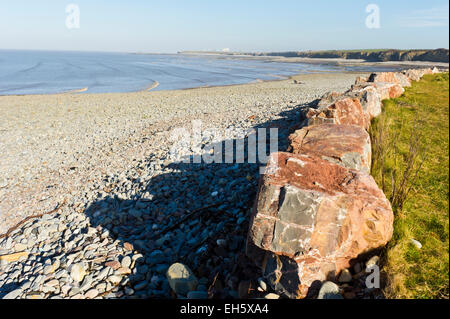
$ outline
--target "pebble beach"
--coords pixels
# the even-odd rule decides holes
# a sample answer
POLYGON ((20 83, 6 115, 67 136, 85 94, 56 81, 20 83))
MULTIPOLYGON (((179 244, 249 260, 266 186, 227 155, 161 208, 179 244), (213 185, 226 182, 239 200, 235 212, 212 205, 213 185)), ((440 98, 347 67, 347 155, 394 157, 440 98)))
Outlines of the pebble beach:
MULTIPOLYGON (((174 162, 169 155, 172 130, 178 128, 192 129, 192 120, 200 120, 204 126, 221 130, 237 127, 245 129, 279 127, 279 150, 286 149, 288 131, 299 119, 300 109, 330 91, 342 92, 348 89, 359 75, 367 77, 368 73, 321 73, 299 75, 286 80, 264 82, 241 85, 172 91, 125 93, 0 96, 0 236, 0 298, 67 298, 82 299, 105 298, 243 298, 249 290, 249 280, 258 275, 256 269, 245 258, 245 245, 250 213, 256 194, 259 175, 259 164, 182 164, 174 162), (166 277, 181 271, 192 273, 189 289, 175 291, 166 277)), ((254 291, 255 297, 273 297, 263 281, 254 291)))

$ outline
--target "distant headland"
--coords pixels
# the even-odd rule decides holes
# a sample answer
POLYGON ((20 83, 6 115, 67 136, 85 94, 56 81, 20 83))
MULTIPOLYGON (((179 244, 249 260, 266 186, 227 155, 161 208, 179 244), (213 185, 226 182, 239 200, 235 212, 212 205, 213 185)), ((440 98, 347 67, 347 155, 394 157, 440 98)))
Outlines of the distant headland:
POLYGON ((232 55, 240 55, 262 57, 275 57, 298 58, 310 58, 333 59, 348 59, 363 60, 369 62, 407 61, 439 62, 448 63, 449 61, 449 50, 447 49, 442 48, 429 50, 425 49, 421 50, 408 50, 386 49, 354 50, 336 50, 314 51, 299 51, 277 52, 256 52, 252 53, 244 52, 206 51, 184 51, 178 53, 187 54, 209 54, 232 55))

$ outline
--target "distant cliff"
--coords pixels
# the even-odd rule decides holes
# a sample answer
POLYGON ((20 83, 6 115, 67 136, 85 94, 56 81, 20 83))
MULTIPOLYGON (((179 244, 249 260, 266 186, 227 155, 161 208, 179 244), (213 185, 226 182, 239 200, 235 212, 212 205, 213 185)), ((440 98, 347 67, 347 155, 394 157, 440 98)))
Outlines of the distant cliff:
POLYGON ((360 50, 324 51, 282 52, 260 53, 255 53, 249 54, 255 56, 272 56, 293 57, 316 58, 333 58, 356 59, 361 59, 372 62, 401 61, 418 61, 441 62, 449 62, 449 49, 436 49, 434 50, 360 50))

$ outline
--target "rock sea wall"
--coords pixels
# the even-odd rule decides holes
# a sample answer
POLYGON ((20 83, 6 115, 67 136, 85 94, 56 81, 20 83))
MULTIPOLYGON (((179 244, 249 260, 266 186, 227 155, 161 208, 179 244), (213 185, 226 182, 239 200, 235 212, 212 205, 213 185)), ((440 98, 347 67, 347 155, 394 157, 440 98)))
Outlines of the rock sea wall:
POLYGON ((262 271, 264 277, 276 292, 290 298, 306 298, 313 286, 328 281, 336 282, 353 264, 358 257, 385 246, 392 238, 394 216, 390 203, 371 175, 371 143, 369 133, 371 120, 380 114, 382 109, 382 100, 401 96, 412 81, 418 81, 426 74, 439 73, 437 68, 389 72, 375 73, 366 78, 358 78, 353 86, 345 93, 330 92, 323 96, 316 106, 305 111, 303 123, 298 123, 300 128, 289 137, 290 147, 289 152, 273 153, 261 178, 248 233, 246 253, 262 271))

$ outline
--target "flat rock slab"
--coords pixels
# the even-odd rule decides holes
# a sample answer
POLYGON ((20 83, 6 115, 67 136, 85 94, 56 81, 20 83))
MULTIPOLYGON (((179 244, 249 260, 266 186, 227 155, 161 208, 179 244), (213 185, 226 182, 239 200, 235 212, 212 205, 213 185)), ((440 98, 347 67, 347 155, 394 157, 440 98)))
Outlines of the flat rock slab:
POLYGON ((28 252, 18 252, 13 254, 1 255, 0 258, 0 263, 4 263, 15 262, 21 259, 22 258, 27 258, 29 254, 28 252))
POLYGON ((289 137, 291 149, 294 154, 300 154, 316 156, 333 163, 352 169, 361 170, 370 174, 371 158, 371 144, 370 137, 366 130, 356 125, 346 125, 324 124, 304 128, 295 132, 289 137))
POLYGON ((386 245, 392 236, 393 226, 393 214, 390 204, 371 176, 362 172, 345 168, 313 156, 284 153, 273 153, 270 158, 266 171, 261 180, 257 200, 254 207, 247 243, 247 254, 262 270, 265 278, 275 291, 290 298, 304 298, 313 284, 327 280, 336 280, 336 276, 344 269, 350 267, 350 261, 361 254, 386 245))

